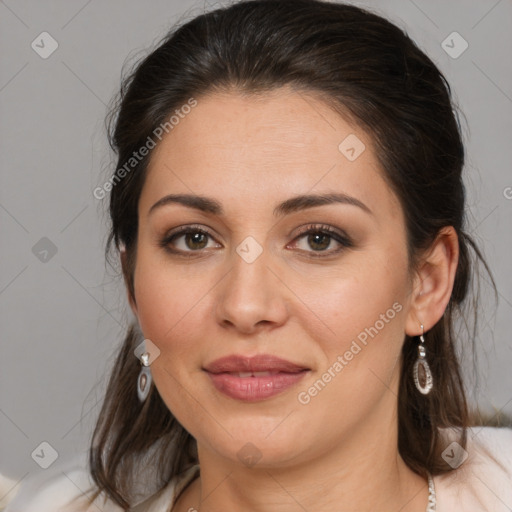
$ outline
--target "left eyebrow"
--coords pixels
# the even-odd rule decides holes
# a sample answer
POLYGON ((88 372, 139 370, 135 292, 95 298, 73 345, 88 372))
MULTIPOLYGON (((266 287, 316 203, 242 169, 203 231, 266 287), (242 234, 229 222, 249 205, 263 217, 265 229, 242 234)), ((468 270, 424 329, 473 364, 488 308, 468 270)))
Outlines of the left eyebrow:
POLYGON ((275 208, 273 212, 275 216, 281 216, 305 209, 325 205, 340 203, 358 207, 367 213, 373 216, 373 213, 370 208, 357 198, 341 193, 330 193, 332 194, 306 195, 300 195, 289 199, 281 203, 275 208))
MULTIPOLYGON (((335 204, 344 204, 358 207, 367 213, 373 216, 373 213, 370 208, 357 198, 341 193, 332 193, 330 194, 311 194, 295 196, 281 203, 274 208, 273 212, 274 216, 281 216, 306 209, 324 205, 335 204)), ((224 214, 222 206, 219 202, 212 198, 190 194, 171 194, 161 198, 149 209, 148 216, 155 210, 169 204, 179 204, 205 212, 220 216, 224 214)))

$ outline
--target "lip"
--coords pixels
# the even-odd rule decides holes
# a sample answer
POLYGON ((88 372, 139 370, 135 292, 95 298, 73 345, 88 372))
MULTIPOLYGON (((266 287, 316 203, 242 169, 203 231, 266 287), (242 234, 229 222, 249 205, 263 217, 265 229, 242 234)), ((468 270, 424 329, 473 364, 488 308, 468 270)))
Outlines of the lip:
POLYGON ((266 399, 281 393, 301 380, 311 370, 304 366, 267 354, 261 354, 251 357, 247 357, 239 355, 234 355, 218 359, 209 364, 204 368, 216 389, 229 397, 239 400, 252 402, 266 399), (264 375, 247 375, 260 372, 264 372, 264 375))
POLYGON ((265 371, 289 373, 295 373, 310 369, 306 366, 299 364, 268 354, 260 354, 250 357, 239 355, 232 355, 215 360, 203 368, 210 373, 215 374, 231 372, 260 372, 265 371))

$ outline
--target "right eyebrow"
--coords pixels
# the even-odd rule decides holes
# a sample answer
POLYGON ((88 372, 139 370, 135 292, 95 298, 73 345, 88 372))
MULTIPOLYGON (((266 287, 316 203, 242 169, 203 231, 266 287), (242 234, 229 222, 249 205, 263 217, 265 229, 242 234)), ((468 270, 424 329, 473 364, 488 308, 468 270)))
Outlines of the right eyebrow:
POLYGON ((149 210, 148 215, 152 214, 155 210, 169 204, 175 204, 173 203, 181 204, 188 207, 193 208, 209 213, 217 215, 223 215, 223 210, 221 204, 214 199, 196 195, 188 194, 171 194, 163 197, 154 204, 149 210))

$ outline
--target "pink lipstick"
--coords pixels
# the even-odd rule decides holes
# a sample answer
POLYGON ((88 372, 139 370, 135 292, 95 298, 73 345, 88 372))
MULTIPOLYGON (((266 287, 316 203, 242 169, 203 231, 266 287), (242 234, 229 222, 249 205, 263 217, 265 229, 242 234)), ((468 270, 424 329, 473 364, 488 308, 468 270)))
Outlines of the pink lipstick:
POLYGON ((217 390, 232 398, 245 401, 259 401, 276 395, 291 387, 303 378, 310 369, 303 365, 294 363, 278 357, 267 354, 261 354, 251 357, 247 357, 239 355, 234 355, 215 360, 203 368, 208 374, 217 390))

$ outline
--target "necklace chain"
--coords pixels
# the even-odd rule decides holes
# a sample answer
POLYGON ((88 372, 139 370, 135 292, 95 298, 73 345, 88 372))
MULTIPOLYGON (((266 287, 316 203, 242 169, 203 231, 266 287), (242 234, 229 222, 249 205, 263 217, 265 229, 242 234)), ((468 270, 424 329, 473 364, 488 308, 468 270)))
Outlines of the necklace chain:
POLYGON ((426 510, 426 512, 435 512, 436 510, 436 495, 433 477, 429 472, 428 475, 428 485, 429 489, 428 504, 426 510))

